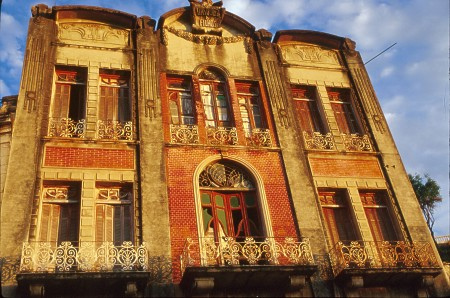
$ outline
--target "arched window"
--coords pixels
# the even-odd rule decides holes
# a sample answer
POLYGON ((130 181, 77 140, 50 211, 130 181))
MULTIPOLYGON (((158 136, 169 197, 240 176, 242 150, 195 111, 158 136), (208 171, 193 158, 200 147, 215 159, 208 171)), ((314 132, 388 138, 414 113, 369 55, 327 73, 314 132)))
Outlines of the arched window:
POLYGON ((259 209, 255 182, 246 170, 231 162, 225 161, 220 161, 206 166, 199 176, 199 182, 204 237, 214 237, 217 239, 222 236, 241 238, 248 236, 263 236, 263 232, 259 209))
POLYGON ((229 99, 224 77, 219 73, 211 69, 205 69, 199 73, 200 91, 204 109, 206 126, 209 127, 232 127, 232 120, 229 99))

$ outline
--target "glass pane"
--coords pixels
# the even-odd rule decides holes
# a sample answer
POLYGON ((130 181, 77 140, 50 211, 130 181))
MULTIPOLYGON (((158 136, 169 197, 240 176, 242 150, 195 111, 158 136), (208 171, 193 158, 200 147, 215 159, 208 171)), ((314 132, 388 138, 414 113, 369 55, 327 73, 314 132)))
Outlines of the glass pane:
POLYGON ((215 202, 216 206, 220 207, 224 207, 224 201, 222 196, 220 195, 216 195, 215 198, 215 202))
POLYGON ((172 101, 170 101, 170 105, 171 121, 172 124, 179 124, 178 109, 176 102, 172 101))
POLYGON ((211 202, 210 195, 206 193, 202 193, 204 194, 201 194, 201 200, 202 204, 211 204, 211 202))
POLYGON ((182 99, 181 97, 182 103, 182 114, 185 115, 192 115, 193 113, 193 108, 192 101, 191 97, 185 94, 182 94, 182 99))
POLYGON ((211 208, 203 208, 203 213, 202 211, 203 219, 203 223, 204 231, 207 232, 209 227, 209 224, 212 218, 212 212, 211 208))
POLYGON ((239 198, 235 196, 231 196, 233 197, 230 197, 230 203, 231 207, 239 207, 240 205, 239 198))
POLYGON ((228 117, 227 108, 219 108, 218 111, 218 117, 220 121, 227 121, 228 119, 228 117))
POLYGON ((251 207, 255 205, 256 201, 255 202, 255 198, 253 194, 246 194, 245 197, 245 202, 247 207, 251 207))
POLYGON ((219 221, 220 222, 222 227, 223 227, 224 231, 225 234, 228 235, 228 228, 226 218, 225 210, 221 209, 218 209, 216 210, 219 221))
POLYGON ((239 236, 245 233, 244 229, 243 224, 241 224, 242 218, 242 214, 240 209, 236 210, 233 210, 232 213, 233 221, 234 233, 235 235, 233 236, 239 236))

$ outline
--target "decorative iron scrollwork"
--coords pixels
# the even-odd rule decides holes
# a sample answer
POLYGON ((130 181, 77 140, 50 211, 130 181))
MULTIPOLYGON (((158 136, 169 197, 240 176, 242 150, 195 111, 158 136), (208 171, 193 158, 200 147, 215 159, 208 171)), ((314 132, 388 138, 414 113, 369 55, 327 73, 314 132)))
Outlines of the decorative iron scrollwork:
POLYGON ((342 139, 344 143, 345 149, 349 151, 373 151, 373 149, 368 135, 350 134, 342 134, 342 139))
POLYGON ((235 145, 238 143, 237 132, 236 128, 234 127, 207 127, 207 132, 208 144, 213 145, 235 145))
POLYGON ((175 125, 171 124, 170 127, 171 143, 192 144, 199 144, 198 126, 194 125, 175 125))
POLYGON ((77 138, 85 138, 86 124, 85 119, 83 119, 76 121, 69 118, 50 118, 48 136, 53 137, 77 138))
POLYGON ((199 183, 200 187, 227 187, 254 189, 254 184, 251 179, 246 172, 239 168, 232 165, 221 163, 215 163, 207 166, 200 174, 199 179, 199 183))
POLYGON ((353 241, 348 244, 339 241, 329 253, 334 275, 337 275, 344 270, 348 268, 370 269, 373 268, 408 268, 412 269, 429 268, 440 268, 431 245, 427 242, 413 242, 413 243, 402 241, 393 242, 383 241, 353 241))
POLYGON ((247 139, 247 144, 250 146, 272 147, 272 142, 269 129, 253 129, 250 135, 246 137, 247 139))
POLYGON ((109 120, 104 121, 99 119, 97 122, 97 135, 99 139, 123 140, 133 140, 134 136, 133 130, 133 123, 130 121, 125 122, 109 120))
POLYGON ((204 238, 199 238, 197 242, 188 237, 180 257, 182 273, 188 267, 227 265, 229 266, 236 265, 265 265, 269 264, 274 265, 314 265, 314 260, 309 241, 306 237, 303 241, 298 241, 292 238, 285 238, 284 240, 272 237, 262 237, 258 238, 248 237, 244 239, 240 239, 232 237, 223 237, 217 241, 214 238, 206 237, 204 238))
POLYGON ((331 133, 328 133, 324 135, 319 132, 309 132, 303 131, 303 135, 305 143, 306 148, 309 149, 329 150, 334 149, 335 145, 334 144, 334 140, 331 133))
POLYGON ((49 242, 27 242, 23 244, 20 266, 20 272, 52 272, 99 271, 147 271, 149 267, 148 262, 149 260, 148 251, 144 243, 140 245, 133 245, 130 241, 126 241, 119 245, 115 245, 110 242, 81 242, 80 246, 74 246, 69 242, 63 242, 57 246, 53 245, 49 242))
POLYGON ((16 281, 16 274, 19 273, 20 267, 20 256, 15 257, 9 256, 8 257, 4 257, 0 258, 1 285, 4 286, 13 285, 17 284, 16 281))

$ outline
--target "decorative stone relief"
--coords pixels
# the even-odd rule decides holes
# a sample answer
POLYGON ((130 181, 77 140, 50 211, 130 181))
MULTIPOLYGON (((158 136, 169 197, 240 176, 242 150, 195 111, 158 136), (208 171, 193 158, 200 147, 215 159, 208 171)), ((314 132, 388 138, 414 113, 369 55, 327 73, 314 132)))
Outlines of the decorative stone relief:
POLYGON ((90 23, 61 23, 58 27, 58 40, 64 40, 79 41, 92 43, 102 43, 115 45, 127 47, 129 44, 129 39, 130 35, 129 31, 122 29, 114 28, 110 26, 100 24, 90 23))
POLYGON ((281 51, 283 58, 287 63, 296 64, 319 64, 323 66, 333 67, 340 66, 340 62, 337 54, 335 51, 322 48, 318 46, 300 45, 285 45, 281 47, 281 51))
POLYGON ((202 2, 195 0, 190 0, 191 9, 192 25, 192 32, 198 34, 209 34, 221 36, 222 32, 221 24, 225 13, 225 8, 222 7, 223 3, 221 1, 214 3, 210 0, 202 0, 202 2))
POLYGON ((244 41, 248 37, 241 35, 226 37, 211 35, 199 35, 180 29, 175 28, 170 26, 164 26, 162 31, 162 41, 164 45, 168 45, 167 35, 167 31, 173 33, 173 34, 186 40, 200 44, 211 45, 218 45, 228 43, 235 43, 244 41))

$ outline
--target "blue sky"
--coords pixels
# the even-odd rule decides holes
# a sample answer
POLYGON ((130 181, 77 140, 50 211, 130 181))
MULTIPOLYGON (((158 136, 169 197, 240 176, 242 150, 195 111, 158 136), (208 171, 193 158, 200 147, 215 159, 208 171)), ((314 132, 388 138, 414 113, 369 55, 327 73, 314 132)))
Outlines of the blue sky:
MULTIPOLYGON (((427 173, 439 183, 444 201, 438 207, 435 213, 436 221, 434 230, 436 235, 450 235, 449 203, 449 0, 392 0, 388 1, 372 0, 223 0, 225 8, 252 23, 257 29, 264 28, 274 33, 278 30, 289 29, 304 29, 321 31, 350 38, 355 41, 364 61, 367 61, 392 44, 397 43, 394 47, 366 65, 369 74, 408 173, 427 173)), ((55 0, 51 1, 3 0, 0 30, 0 97, 18 93, 21 74, 28 22, 32 5, 43 3, 49 6, 74 4, 99 6, 111 8, 134 14, 138 16, 147 15, 157 20, 164 12, 177 7, 189 5, 188 0, 157 0, 149 1, 135 0, 119 1, 85 0, 71 1, 55 0)))

